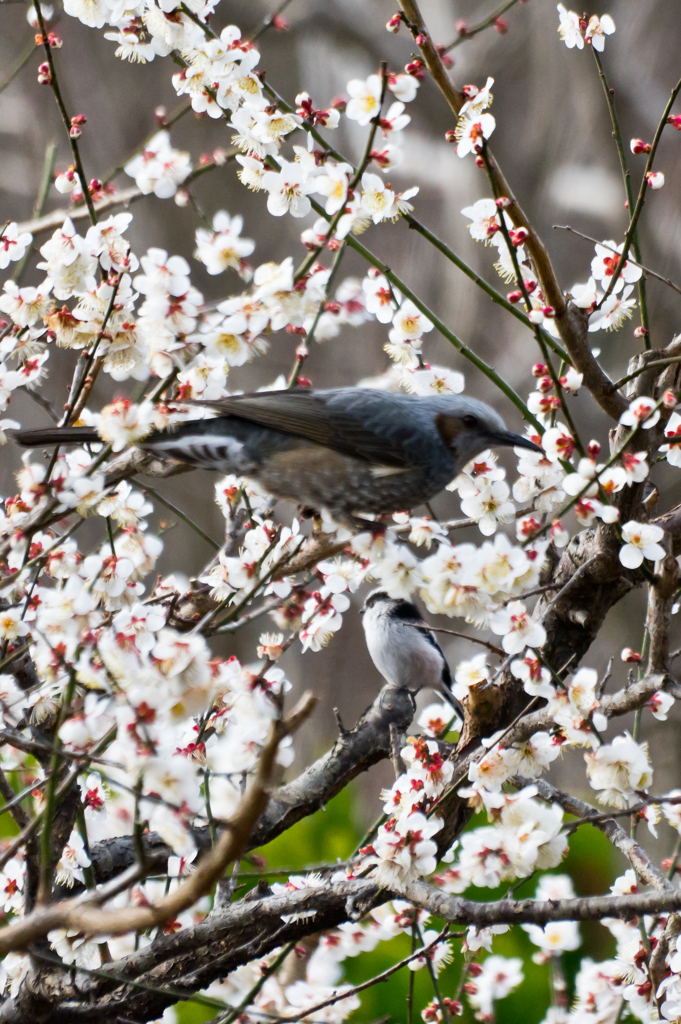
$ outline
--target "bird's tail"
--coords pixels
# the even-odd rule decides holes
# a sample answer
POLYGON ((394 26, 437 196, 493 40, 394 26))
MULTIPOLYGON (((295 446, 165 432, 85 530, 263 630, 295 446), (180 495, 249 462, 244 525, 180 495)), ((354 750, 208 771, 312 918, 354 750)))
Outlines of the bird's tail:
POLYGON ((10 430, 5 433, 22 446, 30 448, 46 446, 94 443, 101 443, 101 439, 96 430, 86 426, 75 426, 71 427, 51 427, 23 430, 10 430))
POLYGON ((455 712, 461 720, 462 724, 466 722, 466 715, 464 707, 447 686, 443 684, 441 687, 440 691, 445 700, 455 712))

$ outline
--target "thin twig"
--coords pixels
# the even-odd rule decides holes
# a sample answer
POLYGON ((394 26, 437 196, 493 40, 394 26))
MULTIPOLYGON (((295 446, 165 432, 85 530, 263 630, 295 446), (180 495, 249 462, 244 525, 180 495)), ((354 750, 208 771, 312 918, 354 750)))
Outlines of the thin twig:
POLYGON ((518 0, 507 0, 498 9, 478 24, 470 28, 467 27, 460 29, 457 38, 448 45, 442 49, 441 53, 446 54, 466 41, 472 38, 489 27, 493 26, 501 16, 518 2, 518 0))
MULTIPOLYGON (((610 246, 605 242, 595 238, 576 229, 569 225, 562 225, 554 224, 552 229, 564 230, 609 250, 619 257, 618 250, 610 246)), ((640 268, 647 275, 665 284, 681 295, 681 288, 666 278, 642 264, 638 259, 630 261, 640 268)))

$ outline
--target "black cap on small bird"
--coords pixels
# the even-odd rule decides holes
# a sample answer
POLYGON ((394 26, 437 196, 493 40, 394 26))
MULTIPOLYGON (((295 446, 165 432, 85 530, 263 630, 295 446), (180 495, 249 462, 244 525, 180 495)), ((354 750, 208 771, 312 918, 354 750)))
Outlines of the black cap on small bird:
POLYGON ((362 609, 362 620, 368 651, 377 670, 390 685, 411 690, 430 688, 439 692, 452 707, 463 723, 465 710, 452 692, 452 679, 448 663, 433 633, 414 604, 404 599, 391 598, 386 591, 377 588, 367 596, 362 609))
MULTIPOLYGON (((466 463, 488 447, 512 446, 541 451, 531 440, 508 430, 497 412, 480 401, 460 395, 420 396, 353 387, 324 390, 299 389, 232 396, 212 402, 193 402, 214 411, 214 417, 192 420, 154 433, 138 443, 138 447, 199 467, 252 478, 277 497, 292 500, 313 508, 326 507, 337 520, 356 525, 355 512, 385 515, 426 504, 460 472, 466 463)), ((20 444, 31 447, 56 444, 93 443, 101 439, 89 426, 15 431, 13 436, 20 444)))

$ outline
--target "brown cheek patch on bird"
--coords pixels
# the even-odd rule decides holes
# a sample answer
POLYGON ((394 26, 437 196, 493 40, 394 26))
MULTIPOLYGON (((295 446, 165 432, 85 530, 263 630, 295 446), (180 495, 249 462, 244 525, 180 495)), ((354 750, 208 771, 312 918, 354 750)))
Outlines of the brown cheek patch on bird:
POLYGON ((457 438, 462 429, 462 422, 460 418, 446 415, 447 414, 439 414, 435 419, 435 424, 439 434, 447 448, 453 449, 457 438))

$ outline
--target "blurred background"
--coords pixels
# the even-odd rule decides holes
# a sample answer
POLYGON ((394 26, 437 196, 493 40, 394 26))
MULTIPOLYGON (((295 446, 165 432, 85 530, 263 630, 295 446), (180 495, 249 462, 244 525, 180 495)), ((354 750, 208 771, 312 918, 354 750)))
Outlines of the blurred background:
MULTIPOLYGON (((457 86, 494 76, 494 152, 527 213, 547 244, 563 287, 588 279, 593 245, 552 226, 568 224, 599 239, 622 240, 628 219, 616 152, 601 84, 590 52, 568 51, 557 34, 558 17, 553 0, 517 3, 504 17, 509 31, 488 30, 454 49, 451 74, 457 86)), ((344 90, 349 79, 376 72, 382 59, 396 72, 410 59, 413 45, 404 28, 397 37, 384 31, 395 0, 293 0, 286 12, 288 32, 267 31, 258 42, 267 79, 290 103, 301 89, 309 91, 316 107, 325 107, 344 90)), ((143 66, 119 62, 103 34, 57 12, 63 48, 55 53, 67 108, 88 118, 80 144, 87 176, 104 178, 153 132, 155 107, 177 108, 170 57, 143 66)), ((530 334, 404 224, 373 226, 363 238, 461 338, 524 395, 534 387, 529 369, 537 357, 530 334)), ((408 111, 413 121, 404 134, 404 162, 388 176, 399 191, 418 184, 415 215, 501 291, 507 290, 492 268, 493 251, 471 241, 461 209, 489 193, 484 175, 471 160, 460 160, 443 136, 455 123, 437 89, 426 78, 408 111)), ((606 6, 618 29, 606 42, 603 63, 614 93, 626 147, 634 135, 649 141, 679 72, 681 9, 678 0, 613 0, 606 6)), ((0 222, 30 220, 47 142, 58 143, 57 169, 66 169, 71 156, 51 91, 37 84, 40 50, 0 96, 0 222)), ((334 706, 349 726, 372 700, 381 682, 368 659, 357 610, 362 592, 326 651, 301 657, 295 645, 281 662, 296 690, 310 686, 321 698, 314 725, 296 738, 298 756, 292 772, 328 746, 335 736, 334 706)), ((299 231, 314 222, 268 216, 263 195, 247 191, 230 164, 200 178, 192 190, 209 218, 220 209, 244 215, 244 235, 258 242, 251 263, 303 257, 299 231)), ((668 127, 663 135, 655 168, 665 172, 666 188, 649 193, 640 230, 644 263, 672 281, 681 279, 681 136, 668 127)), ((345 386, 387 370, 386 327, 373 322, 314 348, 304 370, 316 386, 345 386)), ((151 245, 191 258, 197 213, 151 195, 136 203, 128 236, 138 257, 151 245)), ((615 660, 611 689, 625 684, 626 667, 618 659, 624 644, 640 650, 644 619, 644 594, 632 594, 615 609, 585 663, 602 671, 611 655, 615 660)), ((163 492, 219 541, 225 525, 213 498, 214 476, 194 472, 162 483, 163 492)), ((379 812, 378 786, 391 783, 391 767, 384 764, 353 786, 354 797, 312 829, 361 831, 379 812)), ((662 724, 643 714, 643 736, 654 742, 655 791, 661 793, 681 783, 678 713, 662 724)), ((473 0, 422 0, 422 12, 437 43, 455 40, 460 18, 471 27, 494 10, 496 4, 473 0)), ((522 429, 519 416, 435 330, 423 343, 427 360, 463 371, 469 393, 495 404, 513 429, 522 429)), ((292 366, 296 338, 283 332, 273 337, 269 355, 230 373, 229 388, 251 390, 268 384, 292 366)), ((174 146, 190 152, 195 167, 202 153, 230 144, 231 131, 224 123, 188 115, 171 129, 174 146)), ((0 84, 33 38, 23 2, 0 4, 0 84)), ((166 536, 158 571, 196 574, 211 552, 179 521, 166 536)), ((653 347, 664 347, 679 328, 678 295, 658 281, 648 279, 653 347)), ((603 891, 621 864, 601 857, 600 847, 579 839, 578 891, 603 891)), ((217 29, 234 22, 249 38, 276 6, 257 0, 222 0, 212 22, 217 29)), ((594 335, 608 373, 619 378, 637 347, 630 321, 618 333, 594 335)), ((583 438, 596 437, 606 449, 610 425, 585 393, 570 401, 583 438)), ((232 274, 211 277, 192 259, 192 280, 209 301, 241 292, 241 282, 232 274)), ((62 351, 52 360, 45 395, 60 408, 76 354, 62 351)), ((574 752, 551 768, 551 782, 587 794, 581 752, 574 752)), ((218 638, 214 652, 252 660, 263 621, 238 636, 218 638)), ((366 130, 345 119, 329 141, 356 162, 365 146, 366 130)), ((9 414, 27 426, 46 423, 46 415, 22 393, 15 393, 9 414)), ((0 494, 12 494, 20 453, 8 445, 0 455, 0 494)), ((658 843, 645 836, 646 845, 656 856, 668 856, 674 839, 663 823, 658 843)), ((471 644, 459 640, 445 647, 452 665, 476 652, 471 644)), ((459 515, 457 497, 446 493, 434 503, 442 518, 459 515)), ((665 474, 660 512, 681 499, 679 489, 665 474)), ((365 274, 366 266, 349 250, 339 277, 365 274)), ((293 864, 295 840, 273 852, 274 862, 293 864)), ((94 406, 114 393, 110 380, 99 378, 94 406)), ((628 155, 636 193, 645 158, 628 155)), ((46 210, 67 206, 52 187, 46 210)), ((594 925, 594 956, 607 933, 594 925)), ((122 189, 133 183, 122 173, 115 181, 122 189)), ((159 507, 154 523, 173 519, 159 507)), ((589 0, 587 15, 606 12, 589 0)), ((41 273, 31 270, 25 283, 37 283, 41 273)), ((481 541, 477 530, 456 539, 481 541)))

